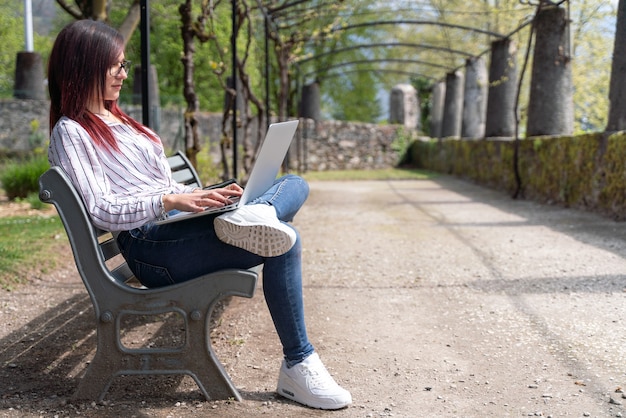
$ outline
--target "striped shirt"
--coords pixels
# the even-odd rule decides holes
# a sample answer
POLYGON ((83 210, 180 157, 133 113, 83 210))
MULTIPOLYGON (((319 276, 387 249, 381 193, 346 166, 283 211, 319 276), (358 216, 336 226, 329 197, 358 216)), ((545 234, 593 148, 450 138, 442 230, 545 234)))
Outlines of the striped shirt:
POLYGON ((116 138, 120 151, 116 151, 104 146, 96 146, 85 129, 76 122, 66 117, 62 117, 53 128, 48 153, 49 162, 53 166, 60 166, 68 175, 81 196, 95 226, 108 231, 130 230, 158 218, 162 211, 162 195, 170 193, 188 193, 194 189, 175 182, 172 178, 170 169, 161 143, 156 143, 143 134, 138 133, 131 127, 118 123, 108 123, 116 138))

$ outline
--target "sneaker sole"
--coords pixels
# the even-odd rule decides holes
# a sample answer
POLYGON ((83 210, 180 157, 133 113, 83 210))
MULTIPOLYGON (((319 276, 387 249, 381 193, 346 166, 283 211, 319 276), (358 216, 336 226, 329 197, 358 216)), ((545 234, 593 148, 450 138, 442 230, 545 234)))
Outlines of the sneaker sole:
POLYGON ((274 257, 282 255, 289 251, 292 247, 292 243, 289 235, 285 232, 273 227, 265 225, 252 225, 246 226, 236 225, 216 217, 214 224, 216 234, 220 240, 226 243, 264 257, 274 257))
POLYGON ((326 404, 316 403, 303 398, 306 398, 297 392, 300 392, 295 388, 288 384, 289 378, 285 378, 281 375, 276 392, 277 394, 291 400, 303 405, 313 408, 327 410, 336 410, 345 408, 349 406, 352 402, 351 400, 345 402, 341 404, 335 403, 330 403, 326 404), (302 399, 297 399, 300 397, 302 399))

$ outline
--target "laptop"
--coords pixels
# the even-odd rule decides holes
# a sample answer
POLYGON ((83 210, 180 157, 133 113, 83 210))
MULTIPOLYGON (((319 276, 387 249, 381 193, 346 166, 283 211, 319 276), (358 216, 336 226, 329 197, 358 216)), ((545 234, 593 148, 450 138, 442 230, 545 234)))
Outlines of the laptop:
POLYGON ((156 221, 155 224, 160 225, 193 217, 229 211, 233 210, 257 198, 267 191, 273 184, 278 174, 283 161, 289 148, 298 125, 299 120, 293 120, 284 122, 274 123, 270 125, 267 132, 243 193, 239 199, 231 204, 220 207, 210 207, 203 211, 199 212, 179 212, 163 220, 156 221))

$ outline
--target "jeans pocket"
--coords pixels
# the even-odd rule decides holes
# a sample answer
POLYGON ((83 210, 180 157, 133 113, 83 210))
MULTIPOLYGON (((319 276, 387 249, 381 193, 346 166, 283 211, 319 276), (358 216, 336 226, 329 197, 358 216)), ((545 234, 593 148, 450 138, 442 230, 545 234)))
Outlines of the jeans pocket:
POLYGON ((133 272, 134 271, 136 277, 144 287, 155 288, 174 284, 175 283, 172 279, 167 269, 166 268, 149 264, 135 260, 133 272))

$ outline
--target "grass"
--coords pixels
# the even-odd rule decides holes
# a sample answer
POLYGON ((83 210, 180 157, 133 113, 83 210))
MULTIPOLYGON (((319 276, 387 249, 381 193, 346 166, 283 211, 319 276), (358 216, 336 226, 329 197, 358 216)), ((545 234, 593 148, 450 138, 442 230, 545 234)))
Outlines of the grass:
POLYGON ((31 273, 39 274, 49 272, 56 267, 55 249, 67 241, 63 226, 58 216, 45 217, 41 216, 20 216, 0 218, 0 288, 11 290, 18 284, 25 282, 31 273))
POLYGON ((438 175, 435 173, 422 170, 403 168, 388 168, 390 169, 367 170, 348 170, 328 171, 308 172, 302 176, 308 181, 345 181, 374 180, 419 180, 432 179, 438 175))

